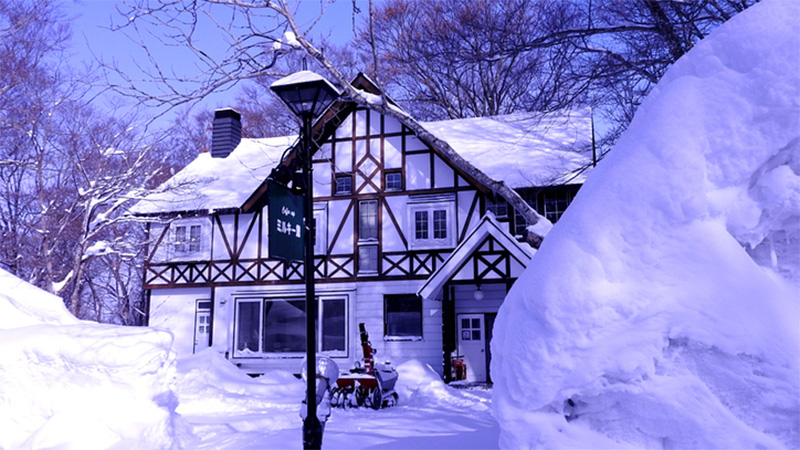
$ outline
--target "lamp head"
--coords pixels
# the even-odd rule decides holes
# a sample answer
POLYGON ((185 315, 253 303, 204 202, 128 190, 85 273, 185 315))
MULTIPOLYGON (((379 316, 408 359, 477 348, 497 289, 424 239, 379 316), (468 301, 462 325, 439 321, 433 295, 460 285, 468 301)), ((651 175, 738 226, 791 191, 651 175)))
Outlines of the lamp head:
POLYGON ((289 108, 296 116, 303 118, 307 116, 314 118, 320 115, 340 96, 340 92, 325 78, 311 71, 305 70, 290 75, 274 82, 270 88, 289 108))

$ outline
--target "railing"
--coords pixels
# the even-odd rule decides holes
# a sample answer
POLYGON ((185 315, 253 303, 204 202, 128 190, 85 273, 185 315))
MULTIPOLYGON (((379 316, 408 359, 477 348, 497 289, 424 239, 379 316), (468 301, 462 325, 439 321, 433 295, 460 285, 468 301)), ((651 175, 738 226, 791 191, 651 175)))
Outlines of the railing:
MULTIPOLYGON (((301 283, 303 279, 303 264, 299 262, 286 263, 280 260, 266 259, 242 259, 238 260, 169 262, 147 263, 145 267, 144 287, 148 289, 157 288, 219 285, 286 284, 301 283)), ((452 250, 431 250, 427 251, 386 252, 381 255, 380 273, 358 274, 354 254, 336 255, 315 258, 315 278, 322 282, 339 281, 356 281, 360 279, 411 279, 427 278, 440 267, 449 255, 452 250)))

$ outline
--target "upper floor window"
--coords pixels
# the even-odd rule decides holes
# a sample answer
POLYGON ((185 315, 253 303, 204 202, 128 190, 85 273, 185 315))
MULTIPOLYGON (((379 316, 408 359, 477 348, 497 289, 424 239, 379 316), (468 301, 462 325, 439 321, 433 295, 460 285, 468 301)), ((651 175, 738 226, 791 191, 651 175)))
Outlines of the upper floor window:
POLYGON ((366 272, 373 273, 378 271, 378 247, 377 243, 378 235, 378 200, 365 200, 359 202, 358 244, 358 271, 362 273, 366 272))
POLYGON ((494 214, 495 218, 500 219, 504 219, 508 218, 508 204, 506 200, 502 198, 497 198, 495 202, 488 202, 487 207, 488 211, 494 214))
POLYGON ((378 204, 377 200, 365 200, 359 202, 359 218, 358 237, 359 241, 368 240, 377 240, 378 236, 378 204))
POLYGON ((314 211, 314 227, 315 231, 314 252, 317 255, 323 255, 327 253, 327 210, 324 205, 315 204, 314 211))
POLYGON ((201 247, 200 239, 201 239, 201 225, 191 225, 187 226, 183 225, 175 226, 175 232, 174 249, 175 253, 190 253, 199 252, 201 247))
POLYGON ((335 178, 335 195, 347 195, 352 194, 352 174, 338 174, 335 178))
MULTIPOLYGON (((514 209, 514 236, 519 237, 524 236, 528 224, 527 222, 520 212, 514 209)), ((520 194, 524 201, 530 205, 533 209, 538 211, 537 209, 536 192, 532 193, 520 193, 520 194)))
POLYGON ((450 196, 426 196, 425 200, 439 200, 428 202, 417 202, 421 199, 409 198, 409 220, 411 241, 409 245, 413 248, 438 248, 455 246, 455 211, 454 198, 450 196))
POLYGON ((198 260, 207 258, 210 245, 209 233, 210 225, 206 218, 197 217, 197 218, 180 219, 172 223, 169 230, 167 252, 167 257, 174 260, 198 260))
POLYGON ((571 195, 567 192, 558 192, 556 193, 549 193, 545 195, 544 202, 544 214, 552 223, 556 223, 564 212, 571 201, 571 195))
POLYGON ((402 190, 402 173, 398 171, 387 171, 385 174, 385 190, 390 191, 398 191, 402 190))

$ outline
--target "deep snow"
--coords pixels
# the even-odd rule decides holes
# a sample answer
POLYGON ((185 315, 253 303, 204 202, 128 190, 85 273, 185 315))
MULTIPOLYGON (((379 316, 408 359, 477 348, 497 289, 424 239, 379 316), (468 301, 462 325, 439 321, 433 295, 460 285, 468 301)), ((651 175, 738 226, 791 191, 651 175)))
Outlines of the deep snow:
POLYGON ((175 443, 180 430, 175 410, 176 402, 172 387, 175 377, 171 335, 165 332, 144 328, 114 326, 79 321, 66 310, 61 299, 23 282, 0 268, 0 449, 57 449, 167 448, 175 443))
MULTIPOLYGON (((70 315, 59 298, 38 289, 0 270, 0 449, 148 449, 302 449, 300 407, 305 384, 288 372, 274 371, 253 380, 212 349, 176 361, 170 348, 172 340, 168 333, 146 328, 112 326, 80 321, 70 315)), ((397 367, 400 377, 396 389, 400 397, 398 407, 382 410, 335 410, 326 428, 323 447, 327 449, 387 449, 426 448, 449 449, 496 448, 500 430, 491 413, 491 390, 457 389, 445 385, 431 368, 413 360, 397 367)))
POLYGON ((800 447, 800 275, 800 30, 800 2, 771 0, 753 6, 718 29, 674 65, 640 108, 630 127, 607 157, 600 163, 506 299, 497 320, 493 342, 494 409, 502 430, 500 445, 504 448, 796 448, 800 447))

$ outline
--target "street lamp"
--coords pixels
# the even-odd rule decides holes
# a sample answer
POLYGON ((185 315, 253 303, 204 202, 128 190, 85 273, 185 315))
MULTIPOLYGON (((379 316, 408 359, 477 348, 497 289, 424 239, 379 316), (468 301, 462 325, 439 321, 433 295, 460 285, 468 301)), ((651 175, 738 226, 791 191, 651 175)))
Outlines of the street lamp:
POLYGON ((313 224, 312 121, 325 111, 332 102, 338 98, 340 94, 336 88, 323 77, 313 72, 304 70, 285 77, 273 83, 270 88, 288 107, 292 112, 302 120, 301 141, 301 149, 297 154, 302 171, 305 186, 304 201, 305 238, 304 247, 304 274, 306 289, 306 394, 307 414, 303 424, 303 443, 305 449, 320 449, 322 440, 322 427, 317 416, 316 385, 316 329, 315 325, 317 310, 314 287, 314 229, 313 224))

